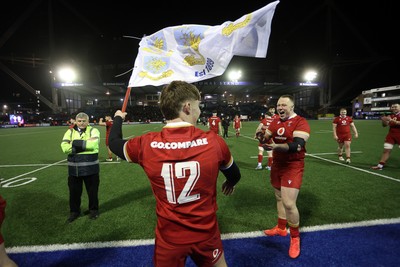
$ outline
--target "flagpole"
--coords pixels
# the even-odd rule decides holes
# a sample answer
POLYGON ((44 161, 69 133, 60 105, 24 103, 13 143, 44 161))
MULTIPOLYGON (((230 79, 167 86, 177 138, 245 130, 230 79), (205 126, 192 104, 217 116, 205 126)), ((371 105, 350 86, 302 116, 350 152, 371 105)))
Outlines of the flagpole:
POLYGON ((128 87, 126 92, 123 104, 121 111, 124 112, 125 112, 127 105, 130 95, 131 87, 128 87))

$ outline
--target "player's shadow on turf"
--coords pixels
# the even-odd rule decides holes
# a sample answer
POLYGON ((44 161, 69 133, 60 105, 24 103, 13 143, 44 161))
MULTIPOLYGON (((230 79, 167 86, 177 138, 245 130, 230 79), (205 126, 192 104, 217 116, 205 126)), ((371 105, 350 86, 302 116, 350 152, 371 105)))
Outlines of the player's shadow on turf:
POLYGON ((129 191, 124 194, 114 198, 102 203, 100 203, 100 207, 101 213, 104 213, 113 209, 114 209, 128 205, 131 205, 141 199, 147 197, 152 196, 152 192, 150 187, 146 188, 145 188, 134 190, 129 191))

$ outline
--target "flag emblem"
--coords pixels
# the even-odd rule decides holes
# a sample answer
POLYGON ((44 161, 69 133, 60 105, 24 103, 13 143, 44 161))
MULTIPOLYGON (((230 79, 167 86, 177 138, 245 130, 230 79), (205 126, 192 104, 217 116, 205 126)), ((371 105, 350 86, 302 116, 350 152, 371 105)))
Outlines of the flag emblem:
POLYGON ((139 50, 129 82, 129 87, 137 87, 149 85, 157 86, 169 83, 174 80, 182 80, 191 83, 215 77, 223 74, 233 56, 266 57, 272 20, 275 9, 279 1, 275 1, 254 12, 245 15, 233 22, 228 21, 220 25, 214 26, 190 24, 165 28, 149 36, 143 37, 139 45, 139 50))

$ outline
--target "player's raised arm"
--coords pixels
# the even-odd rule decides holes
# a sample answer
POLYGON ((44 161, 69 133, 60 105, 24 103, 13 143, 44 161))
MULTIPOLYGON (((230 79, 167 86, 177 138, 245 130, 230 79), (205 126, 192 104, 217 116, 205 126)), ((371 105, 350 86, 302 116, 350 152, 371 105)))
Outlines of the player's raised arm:
POLYGON ((126 141, 126 140, 123 139, 122 130, 122 126, 123 120, 124 120, 127 113, 122 111, 118 110, 115 114, 113 122, 113 125, 110 132, 109 139, 109 147, 112 152, 116 155, 122 159, 126 160, 124 153, 124 145, 126 141))

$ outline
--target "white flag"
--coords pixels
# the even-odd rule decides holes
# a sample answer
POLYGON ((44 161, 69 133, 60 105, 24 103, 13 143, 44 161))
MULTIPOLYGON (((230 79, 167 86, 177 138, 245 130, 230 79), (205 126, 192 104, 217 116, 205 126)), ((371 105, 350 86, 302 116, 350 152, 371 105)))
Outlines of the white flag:
POLYGON ((272 21, 276 6, 280 1, 275 1, 252 13, 245 15, 233 22, 228 21, 218 26, 196 25, 184 25, 165 28, 151 35, 142 38, 128 87, 139 87, 149 85, 157 86, 169 83, 174 80, 182 80, 190 83, 212 78, 223 74, 234 55, 241 56, 266 58, 272 21))

